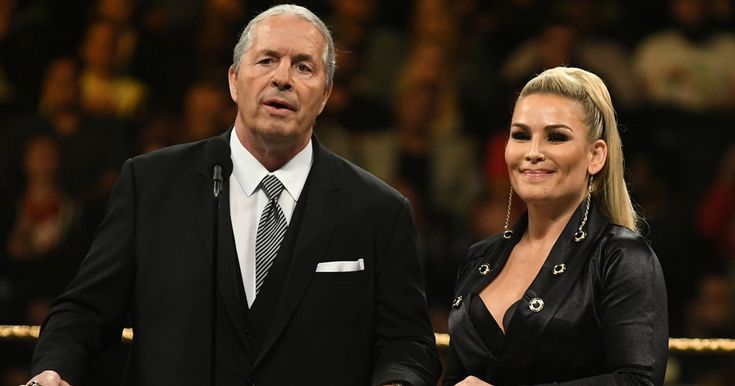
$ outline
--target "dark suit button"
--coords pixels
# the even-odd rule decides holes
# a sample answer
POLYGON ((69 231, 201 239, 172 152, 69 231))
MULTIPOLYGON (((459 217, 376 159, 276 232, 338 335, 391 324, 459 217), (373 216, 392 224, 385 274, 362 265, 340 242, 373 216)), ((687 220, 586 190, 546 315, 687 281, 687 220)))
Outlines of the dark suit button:
POLYGON ((245 328, 247 329, 245 329, 245 334, 247 338, 252 339, 253 335, 252 331, 253 330, 245 328))
POLYGON ((248 377, 247 382, 248 386, 255 386, 255 380, 253 376, 249 376, 251 377, 248 377))

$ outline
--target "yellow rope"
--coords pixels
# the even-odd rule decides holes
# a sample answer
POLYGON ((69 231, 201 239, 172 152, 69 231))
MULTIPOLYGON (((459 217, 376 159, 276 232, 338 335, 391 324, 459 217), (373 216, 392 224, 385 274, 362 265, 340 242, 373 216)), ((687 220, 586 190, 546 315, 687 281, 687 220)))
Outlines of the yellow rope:
POLYGON ((0 325, 0 340, 19 339, 37 339, 41 330, 39 326, 10 325, 0 325))
MULTIPOLYGON (((691 352, 714 353, 731 353, 735 352, 735 339, 703 339, 681 338, 669 338, 669 350, 672 352, 691 352)), ((34 340, 38 338, 40 331, 40 326, 7 325, 0 325, 0 343, 4 340, 21 339, 34 340)), ((449 343, 449 335, 444 333, 435 333, 436 343, 438 347, 444 349, 448 347, 449 343)), ((122 334, 122 341, 127 342, 132 341, 133 335, 132 329, 126 327, 122 334)))

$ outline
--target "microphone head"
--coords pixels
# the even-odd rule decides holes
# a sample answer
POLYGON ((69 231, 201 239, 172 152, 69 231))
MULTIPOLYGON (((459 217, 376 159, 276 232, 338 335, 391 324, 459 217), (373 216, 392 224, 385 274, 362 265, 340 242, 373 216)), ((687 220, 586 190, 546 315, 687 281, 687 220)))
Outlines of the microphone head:
POLYGON ((211 139, 206 143, 205 152, 205 160, 208 172, 212 173, 214 166, 219 164, 222 168, 223 178, 229 178, 233 168, 230 156, 230 147, 228 142, 223 138, 218 136, 211 139))

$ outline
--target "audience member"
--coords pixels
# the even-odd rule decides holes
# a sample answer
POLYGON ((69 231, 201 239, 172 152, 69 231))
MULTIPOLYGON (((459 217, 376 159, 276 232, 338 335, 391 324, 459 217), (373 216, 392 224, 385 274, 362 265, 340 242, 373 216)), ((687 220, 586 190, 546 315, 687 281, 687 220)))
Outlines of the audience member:
POLYGON ((31 138, 26 146, 23 167, 26 185, 18 201, 18 208, 15 224, 10 234, 6 247, 9 258, 17 260, 40 260, 59 250, 74 221, 75 210, 74 203, 60 185, 58 180, 60 165, 59 145, 54 138, 48 135, 40 135, 31 138))
POLYGON ((719 172, 699 204, 696 220, 697 228, 701 235, 714 245, 719 257, 728 261, 735 267, 735 144, 731 144, 723 156, 719 168, 719 172))
POLYGON ((92 115, 100 117, 131 119, 135 118, 142 113, 146 94, 145 86, 138 80, 120 72, 121 66, 121 33, 119 26, 111 21, 100 19, 91 23, 81 47, 81 56, 84 64, 81 74, 81 100, 84 111, 92 115))
POLYGON ((538 35, 527 41, 511 52, 500 72, 506 82, 514 88, 534 74, 550 67, 573 64, 594 71, 604 78, 616 99, 623 108, 637 104, 638 94, 633 78, 627 54, 622 45, 612 40, 600 37, 587 24, 581 24, 580 20, 595 20, 594 8, 586 7, 573 8, 578 13, 583 13, 574 18, 575 23, 570 20, 571 15, 563 15, 560 19, 552 20, 542 28, 538 35))
POLYGON ((655 105, 672 106, 689 111, 732 111, 735 107, 735 33, 714 30, 713 17, 707 0, 670 0, 670 7, 673 25, 667 29, 656 32, 640 42, 633 59, 635 73, 641 84, 644 96, 648 102, 655 105))
POLYGON ((189 87, 184 96, 184 110, 182 114, 183 122, 183 132, 182 142, 191 142, 204 139, 223 132, 229 128, 235 114, 229 102, 227 91, 221 87, 217 87, 214 83, 200 81, 189 87))

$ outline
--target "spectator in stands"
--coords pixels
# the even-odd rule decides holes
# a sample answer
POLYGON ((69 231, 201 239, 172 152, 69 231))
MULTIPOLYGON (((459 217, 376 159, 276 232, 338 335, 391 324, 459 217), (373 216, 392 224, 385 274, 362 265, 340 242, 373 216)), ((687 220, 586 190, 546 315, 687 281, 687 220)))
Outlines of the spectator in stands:
POLYGON ((31 138, 27 145, 23 162, 26 185, 18 202, 18 208, 15 225, 10 235, 6 248, 10 258, 18 260, 33 260, 41 259, 59 250, 74 221, 75 207, 72 200, 59 184, 60 157, 58 144, 53 136, 45 135, 40 135, 31 138))
POLYGON ((182 142, 191 142, 201 140, 221 133, 228 129, 235 114, 232 110, 228 99, 228 95, 226 90, 209 82, 201 81, 190 86, 186 92, 184 99, 183 124, 183 135, 182 142))
POLYGON ((632 80, 632 74, 628 56, 622 44, 610 39, 599 36, 586 25, 579 25, 572 21, 596 19, 595 7, 572 8, 578 13, 587 10, 584 16, 575 15, 574 19, 563 13, 559 18, 553 18, 542 27, 538 35, 525 42, 510 53, 501 70, 501 75, 513 91, 528 78, 546 69, 561 65, 577 65, 599 74, 606 80, 612 96, 620 107, 630 107, 638 102, 638 94, 636 85, 632 80), (583 26, 589 29, 582 30, 583 26))
POLYGON ((735 106, 735 33, 715 30, 711 11, 708 0, 670 0, 670 9, 673 22, 672 27, 655 33, 643 40, 636 50, 633 60, 636 75, 640 81, 646 101, 654 105, 669 106, 693 112, 732 111, 735 106))
POLYGON ((731 145, 723 155, 718 173, 699 204, 696 220, 697 228, 702 236, 715 245, 715 249, 720 257, 735 265, 735 145, 731 145))
POLYGON ((140 81, 121 72, 121 33, 120 26, 109 20, 100 19, 91 23, 80 50, 83 64, 81 75, 81 98, 83 110, 92 115, 100 117, 131 119, 135 118, 142 113, 146 96, 146 88, 140 81))

